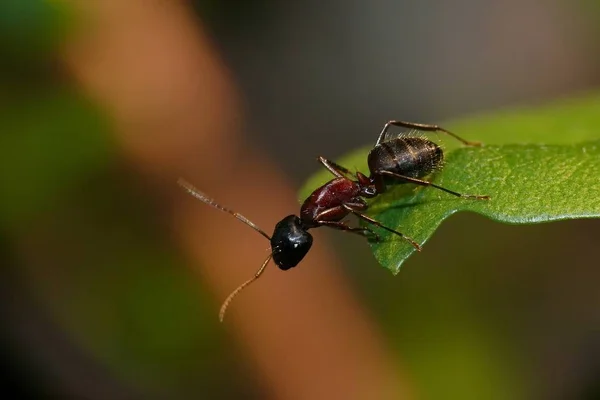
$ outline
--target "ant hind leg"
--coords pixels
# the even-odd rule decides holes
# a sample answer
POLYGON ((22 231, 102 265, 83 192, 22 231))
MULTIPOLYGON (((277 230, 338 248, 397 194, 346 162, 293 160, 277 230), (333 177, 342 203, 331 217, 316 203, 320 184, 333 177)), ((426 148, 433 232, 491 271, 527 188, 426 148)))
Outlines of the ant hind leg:
POLYGON ((462 194, 443 187, 435 184, 431 182, 415 178, 405 176, 386 170, 376 171, 376 174, 389 176, 406 182, 414 183, 421 186, 430 186, 448 193, 461 198, 475 200, 489 200, 491 196, 485 195, 474 195, 462 194))
POLYGON ((387 132, 390 126, 397 126, 412 129, 423 131, 434 132, 441 132, 453 137, 468 146, 474 146, 476 147, 481 146, 481 142, 476 142, 468 141, 449 131, 443 128, 438 125, 430 124, 416 123, 404 121, 396 120, 391 120, 386 123, 383 128, 375 145, 379 145, 380 143, 384 141, 387 132))

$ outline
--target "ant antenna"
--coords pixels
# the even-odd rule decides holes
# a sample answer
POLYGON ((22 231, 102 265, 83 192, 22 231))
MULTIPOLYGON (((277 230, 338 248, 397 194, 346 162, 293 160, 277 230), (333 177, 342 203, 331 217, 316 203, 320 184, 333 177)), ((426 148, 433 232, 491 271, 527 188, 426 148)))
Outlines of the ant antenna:
POLYGON ((191 184, 182 178, 179 178, 177 182, 184 189, 190 194, 204 203, 229 214, 252 228, 263 236, 269 241, 272 239, 266 233, 255 224, 242 215, 219 204, 216 201, 209 197, 191 184))
POLYGON ((265 260, 259 269, 252 278, 248 280, 242 284, 231 293, 225 300, 220 308, 219 317, 220 322, 223 322, 226 310, 233 299, 237 294, 260 277, 265 269, 266 266, 272 258, 273 254, 271 253, 265 260))
MULTIPOLYGON (((252 228, 268 240, 271 241, 270 236, 265 233, 262 229, 242 215, 219 204, 188 182, 182 178, 179 178, 177 183, 191 195, 204 203, 229 214, 252 228)), ((220 308, 219 317, 220 322, 223 322, 225 313, 229 305, 235 296, 246 287, 259 278, 265 270, 266 266, 273 256, 272 252, 265 260, 259 269, 252 278, 242 284, 231 293, 225 300, 220 308)))

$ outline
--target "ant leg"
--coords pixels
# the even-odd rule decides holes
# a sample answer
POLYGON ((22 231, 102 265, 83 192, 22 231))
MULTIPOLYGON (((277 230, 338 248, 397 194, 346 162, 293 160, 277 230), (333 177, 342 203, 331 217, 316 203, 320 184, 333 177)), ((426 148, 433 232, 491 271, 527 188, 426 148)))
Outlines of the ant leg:
POLYGON ((461 194, 443 187, 435 184, 431 182, 415 178, 400 175, 390 171, 383 170, 375 172, 378 175, 386 175, 403 181, 417 184, 425 187, 430 186, 440 190, 444 191, 457 197, 468 199, 481 200, 489 200, 491 196, 485 195, 473 195, 461 194))
POLYGON ((317 221, 318 225, 326 226, 332 228, 337 229, 351 233, 354 233, 367 238, 370 236, 374 237, 375 241, 379 242, 380 238, 378 234, 369 228, 357 228, 351 227, 347 225, 343 222, 333 221, 317 221))
POLYGON ((380 143, 384 141, 386 133, 391 125, 396 126, 424 131, 436 132, 440 132, 445 133, 453 137, 468 146, 481 146, 481 142, 474 142, 468 141, 449 131, 437 125, 429 124, 417 123, 395 120, 391 120, 386 123, 383 128, 375 145, 379 145, 380 143))
POLYGON ((367 222, 386 230, 399 236, 410 243, 417 251, 421 251, 420 245, 411 238, 397 231, 385 226, 380 222, 374 219, 363 214, 357 210, 353 209, 351 205, 345 204, 344 203, 343 207, 350 212, 355 215, 359 218, 367 222))
POLYGON ((377 241, 379 241, 379 234, 368 228, 353 228, 340 221, 343 218, 349 213, 348 208, 357 211, 367 210, 368 206, 366 203, 361 201, 363 199, 358 199, 358 202, 354 203, 348 203, 327 209, 318 214, 314 219, 315 223, 319 226, 325 226, 336 229, 342 230, 361 235, 361 236, 368 237, 368 233, 374 236, 377 241))
POLYGON ((318 161, 328 170, 335 176, 339 178, 346 177, 353 177, 353 174, 346 168, 336 163, 321 156, 319 156, 318 161))

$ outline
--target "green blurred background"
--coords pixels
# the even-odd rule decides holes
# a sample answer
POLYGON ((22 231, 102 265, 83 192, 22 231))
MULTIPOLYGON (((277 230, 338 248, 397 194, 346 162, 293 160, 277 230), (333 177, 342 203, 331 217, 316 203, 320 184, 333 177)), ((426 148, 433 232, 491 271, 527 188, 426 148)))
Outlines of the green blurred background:
MULTIPOLYGON (((59 48, 79 21, 71 9, 60 1, 12 0, 0 3, 0 243, 3 324, 0 363, 5 390, 16 398, 262 398, 261 389, 229 338, 217 325, 216 306, 179 254, 161 203, 125 162, 113 137, 111 119, 80 90, 62 66, 59 48)), ((389 118, 433 122, 513 104, 537 102, 592 89, 600 83, 597 21, 600 14, 599 2, 515 1, 504 2, 463 0, 451 4, 373 1, 358 5, 337 0, 297 4, 264 0, 245 3, 194 1, 198 20, 206 24, 245 99, 251 140, 270 154, 298 186, 316 167, 316 153, 334 158, 373 141, 380 125, 389 118), (324 137, 323 131, 345 133, 324 137)), ((418 257, 412 257, 396 278, 377 265, 361 240, 343 235, 330 235, 359 292, 425 399, 600 399, 600 312, 599 223, 593 220, 520 227, 499 225, 471 215, 459 215, 447 221, 418 257)))

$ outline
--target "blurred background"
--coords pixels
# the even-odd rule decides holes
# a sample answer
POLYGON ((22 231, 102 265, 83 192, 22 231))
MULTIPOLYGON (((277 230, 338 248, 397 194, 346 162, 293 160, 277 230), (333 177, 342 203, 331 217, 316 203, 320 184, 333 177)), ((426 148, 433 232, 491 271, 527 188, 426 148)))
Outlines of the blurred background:
POLYGON ((3 392, 15 399, 231 399, 236 398, 600 399, 600 315, 599 222, 591 220, 516 227, 496 224, 477 216, 460 214, 445 222, 420 255, 411 258, 396 278, 376 263, 363 240, 336 232, 315 232, 315 249, 297 269, 284 273, 273 267, 234 302, 223 326, 216 319, 220 300, 259 268, 269 244, 242 224, 186 196, 174 183, 182 175, 229 207, 237 209, 270 233, 277 220, 298 210, 295 191, 317 168, 316 155, 335 159, 353 149, 373 143, 383 123, 391 118, 434 123, 512 105, 535 104, 592 90, 600 84, 600 2, 540 0, 420 2, 374 0, 369 2, 256 0, 248 2, 140 0, 116 1, 52 0, 6 0, 0 4, 0 260, 2 265, 0 363, 3 392))

